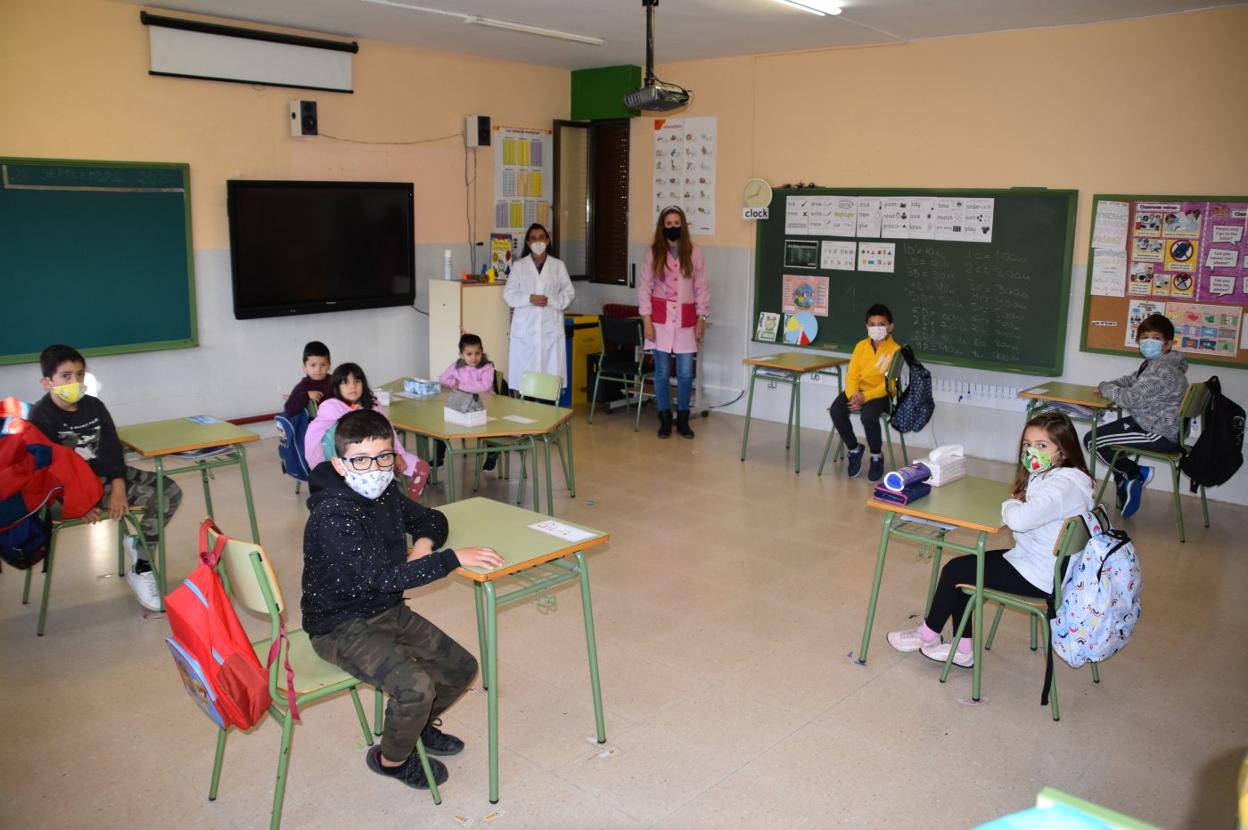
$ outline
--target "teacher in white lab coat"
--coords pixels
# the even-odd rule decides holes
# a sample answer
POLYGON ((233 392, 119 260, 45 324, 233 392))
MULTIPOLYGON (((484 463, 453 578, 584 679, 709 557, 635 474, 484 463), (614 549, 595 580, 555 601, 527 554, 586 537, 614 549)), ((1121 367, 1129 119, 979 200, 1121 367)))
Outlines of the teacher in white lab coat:
POLYGON ((527 230, 521 258, 513 265, 503 293, 505 301, 513 310, 510 333, 508 380, 510 385, 518 388, 525 372, 536 372, 555 375, 563 381, 567 379, 565 334, 563 314, 574 298, 574 290, 566 267, 562 261, 548 254, 549 234, 543 225, 535 223, 527 230))

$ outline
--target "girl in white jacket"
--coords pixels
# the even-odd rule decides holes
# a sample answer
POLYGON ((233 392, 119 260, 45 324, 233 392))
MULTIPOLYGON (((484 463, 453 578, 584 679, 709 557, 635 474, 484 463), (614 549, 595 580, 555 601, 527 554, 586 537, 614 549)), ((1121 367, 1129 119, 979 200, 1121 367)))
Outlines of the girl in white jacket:
MULTIPOLYGON (((1063 413, 1045 412, 1031 419, 1024 428, 1020 449, 1021 470, 1014 484, 1011 497, 1002 504, 1002 520, 1013 532, 1015 545, 1012 549, 985 551, 984 587, 1025 596, 1044 597, 1053 593, 1053 550, 1065 520, 1090 510, 1093 505, 1093 482, 1087 471, 1082 448, 1072 423, 1063 413)), ((974 555, 952 558, 943 568, 929 613, 924 622, 915 628, 888 633, 888 643, 901 652, 918 652, 943 664, 953 644, 943 642, 940 633, 948 620, 955 629, 970 599, 957 585, 975 583, 976 564, 974 555)), ((952 662, 963 667, 973 666, 972 638, 962 637, 952 662)))

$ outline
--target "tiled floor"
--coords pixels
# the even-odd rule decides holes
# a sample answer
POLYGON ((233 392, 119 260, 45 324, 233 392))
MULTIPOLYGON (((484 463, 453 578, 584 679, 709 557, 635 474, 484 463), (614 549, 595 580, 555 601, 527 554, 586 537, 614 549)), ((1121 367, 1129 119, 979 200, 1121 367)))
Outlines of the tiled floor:
MULTIPOLYGON (((285 810, 285 827, 410 826, 454 828, 459 814, 479 828, 686 828, 965 827, 1029 805, 1042 785, 1055 786, 1166 827, 1232 827, 1235 776, 1247 745, 1248 633, 1248 509, 1213 503, 1213 528, 1199 528, 1199 504, 1187 499, 1188 543, 1177 544, 1169 498, 1150 491, 1140 516, 1125 525, 1136 538, 1145 578, 1143 619, 1128 649, 1104 665, 1102 685, 1058 663, 1063 721, 1055 724, 1039 703, 1044 658, 1028 650, 1023 619, 1009 615, 985 666, 985 704, 968 706, 970 672, 960 671, 942 687, 935 662, 889 650, 882 635, 920 611, 928 572, 911 547, 895 546, 887 567, 870 662, 864 668, 849 658, 859 643, 881 517, 863 506, 869 486, 833 466, 823 478, 814 475, 824 432, 807 431, 805 473, 794 475, 780 424, 755 423, 749 462, 738 461, 742 419, 719 415, 695 421, 696 441, 655 439, 649 412, 639 434, 622 415, 575 421, 578 497, 557 496, 557 515, 610 531, 613 542, 590 556, 608 737, 606 747, 595 744, 578 593, 566 585, 552 614, 524 602, 501 610, 501 816, 486 824, 485 693, 475 687, 446 714, 447 729, 468 740, 466 753, 450 760, 443 806, 367 771, 351 705, 342 697, 309 706, 295 732, 285 810)), ((219 800, 205 800, 215 732, 185 697, 162 641, 167 624, 144 616, 113 569, 112 529, 102 526, 66 534, 60 556, 46 637, 35 638, 37 605, 20 605, 20 572, 0 575, 0 825, 7 827, 263 827, 268 820, 279 731, 273 722, 230 737, 219 800)), ((249 452, 263 538, 292 604, 298 595, 305 509, 279 468, 272 439, 249 452)), ((470 588, 452 577, 412 593, 412 605, 475 651, 477 641, 470 588)), ((171 528, 173 573, 189 572, 203 496, 192 479, 182 479, 187 498, 171 528)), ((247 534, 238 473, 226 470, 213 483, 219 523, 229 532, 247 534)), ((1006 479, 1005 465, 975 462, 975 473, 1006 479)), ((484 493, 503 498, 504 486, 491 477, 484 493)))

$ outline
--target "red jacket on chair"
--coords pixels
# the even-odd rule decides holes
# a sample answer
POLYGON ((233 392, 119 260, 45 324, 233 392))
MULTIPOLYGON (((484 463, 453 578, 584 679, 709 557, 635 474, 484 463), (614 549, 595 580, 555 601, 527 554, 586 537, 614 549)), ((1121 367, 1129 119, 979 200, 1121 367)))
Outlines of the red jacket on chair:
MULTIPOLYGON (((0 436, 0 530, 19 521, 53 497, 59 498, 63 502, 62 515, 65 519, 79 518, 98 505, 103 495, 103 484, 86 462, 71 449, 52 442, 33 424, 16 417, 7 419, 6 433, 0 436)), ((0 408, 6 412, 17 405, 9 399, 0 408)))

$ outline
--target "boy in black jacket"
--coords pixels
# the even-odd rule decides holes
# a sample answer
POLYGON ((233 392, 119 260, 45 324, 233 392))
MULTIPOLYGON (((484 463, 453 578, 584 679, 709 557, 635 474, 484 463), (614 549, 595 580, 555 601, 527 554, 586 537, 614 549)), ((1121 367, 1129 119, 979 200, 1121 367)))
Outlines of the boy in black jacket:
MULTIPOLYGON (((392 427, 384 416, 371 410, 357 410, 339 419, 335 434, 336 457, 317 465, 309 478, 311 514, 305 529, 302 620, 316 654, 390 695, 381 745, 367 752, 367 767, 417 788, 429 788, 414 748, 420 738, 431 755, 454 755, 463 749, 463 741, 438 730, 435 718, 461 695, 478 671, 477 659, 442 631, 407 607, 402 592, 444 577, 460 566, 497 567, 503 560, 490 548, 441 549, 449 534, 445 515, 410 501, 393 482, 395 458, 392 427), (416 540, 409 552, 404 533, 416 540)), ((435 780, 440 784, 448 778, 445 765, 430 758, 435 780)))

